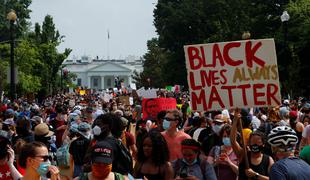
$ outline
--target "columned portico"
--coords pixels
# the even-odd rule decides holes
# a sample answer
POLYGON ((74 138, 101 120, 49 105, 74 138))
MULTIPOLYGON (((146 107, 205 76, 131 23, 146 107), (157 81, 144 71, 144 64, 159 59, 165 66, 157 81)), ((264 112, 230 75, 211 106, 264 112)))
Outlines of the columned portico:
POLYGON ((77 75, 82 83, 83 81, 82 86, 87 86, 87 88, 92 89, 101 90, 115 87, 115 78, 117 77, 124 82, 124 87, 128 87, 131 83, 132 79, 131 75, 133 70, 118 64, 110 62, 109 62, 102 64, 88 68, 83 72, 77 75))
POLYGON ((87 87, 90 88, 91 88, 91 76, 87 76, 87 87))
POLYGON ((105 89, 105 76, 101 76, 101 89, 105 89))

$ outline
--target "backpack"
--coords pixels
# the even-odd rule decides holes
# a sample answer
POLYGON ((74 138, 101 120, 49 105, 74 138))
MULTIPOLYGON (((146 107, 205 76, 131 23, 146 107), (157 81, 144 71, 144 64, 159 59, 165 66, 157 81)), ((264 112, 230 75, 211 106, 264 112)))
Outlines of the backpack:
POLYGON ((56 155, 57 161, 58 166, 65 167, 70 167, 69 148, 69 144, 65 144, 63 145, 56 151, 56 155))
POLYGON ((116 168, 122 171, 125 171, 125 173, 132 173, 133 171, 133 163, 131 155, 128 149, 124 146, 120 140, 116 140, 116 142, 118 150, 119 153, 116 155, 118 160, 118 165, 121 165, 121 167, 118 167, 116 168))
MULTIPOLYGON (((182 161, 182 159, 177 159, 175 163, 175 169, 174 167, 175 175, 176 178, 177 174, 180 174, 180 170, 184 168, 184 166, 186 166, 182 161)), ((198 159, 198 160, 200 167, 203 177, 204 180, 206 180, 205 174, 206 170, 206 167, 207 161, 203 159, 198 159)))

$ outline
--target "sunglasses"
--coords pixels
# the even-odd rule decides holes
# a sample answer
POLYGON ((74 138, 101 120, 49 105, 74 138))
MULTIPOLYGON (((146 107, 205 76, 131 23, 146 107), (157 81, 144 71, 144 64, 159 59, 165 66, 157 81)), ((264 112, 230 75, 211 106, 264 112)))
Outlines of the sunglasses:
POLYGON ((49 161, 47 160, 52 161, 52 157, 49 155, 45 155, 47 156, 36 156, 34 157, 39 157, 43 159, 44 163, 45 162, 49 161))

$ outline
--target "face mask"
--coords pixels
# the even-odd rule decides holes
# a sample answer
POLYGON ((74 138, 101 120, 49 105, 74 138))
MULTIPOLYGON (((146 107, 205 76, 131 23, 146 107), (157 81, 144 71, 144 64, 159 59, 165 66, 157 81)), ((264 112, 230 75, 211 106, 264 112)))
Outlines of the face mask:
POLYGON ((197 162, 197 158, 195 158, 195 159, 192 163, 188 163, 183 157, 182 161, 188 165, 190 166, 196 163, 197 162))
POLYGON ((56 141, 56 136, 54 135, 52 136, 51 137, 48 141, 50 144, 54 144, 56 141))
POLYGON ((96 125, 92 130, 94 135, 97 136, 99 136, 101 133, 101 128, 100 127, 96 125))
POLYGON ((112 164, 107 165, 103 164, 93 164, 92 167, 92 172, 95 177, 101 178, 103 179, 107 177, 111 171, 112 169, 112 164))
POLYGON ((231 142, 229 137, 224 137, 222 140, 223 144, 226 146, 231 146, 231 142))
POLYGON ((170 125, 170 121, 168 121, 165 119, 164 118, 163 125, 163 129, 165 130, 169 129, 170 125))
POLYGON ((48 172, 48 167, 52 165, 51 164, 50 162, 41 162, 40 165, 36 170, 40 176, 45 177, 46 177, 46 175, 48 172))
POLYGON ((250 148, 251 152, 256 153, 258 153, 262 151, 263 150, 263 146, 260 146, 256 144, 252 145, 250 145, 250 148))
POLYGON ((219 133, 223 125, 214 125, 213 124, 212 129, 216 134, 220 134, 219 133))

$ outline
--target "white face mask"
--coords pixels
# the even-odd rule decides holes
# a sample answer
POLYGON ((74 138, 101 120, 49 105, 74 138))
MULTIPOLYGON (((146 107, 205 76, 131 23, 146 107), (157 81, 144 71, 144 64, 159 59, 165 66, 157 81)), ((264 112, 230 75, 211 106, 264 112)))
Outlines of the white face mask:
POLYGON ((212 129, 216 134, 219 134, 220 131, 223 126, 224 125, 214 125, 213 124, 212 129))

